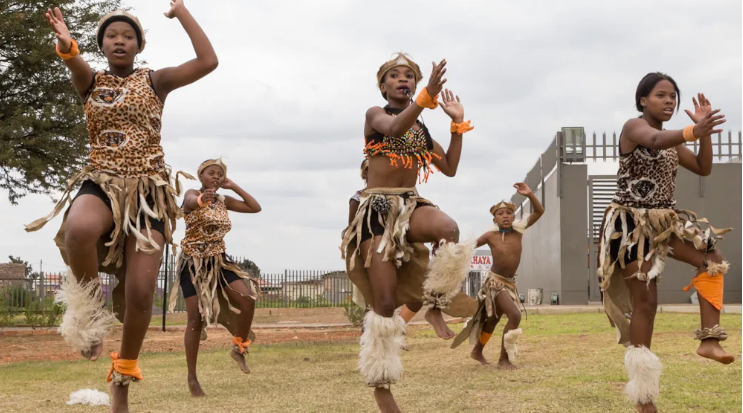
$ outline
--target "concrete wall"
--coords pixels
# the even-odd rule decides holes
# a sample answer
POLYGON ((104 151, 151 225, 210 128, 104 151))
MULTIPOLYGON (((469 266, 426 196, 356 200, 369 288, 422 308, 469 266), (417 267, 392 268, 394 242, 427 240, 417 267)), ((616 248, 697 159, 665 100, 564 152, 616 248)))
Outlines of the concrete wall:
MULTIPOLYGON (((562 262, 561 245, 562 241, 560 224, 561 216, 561 207, 557 195, 557 181, 560 177, 555 173, 545 181, 545 213, 537 223, 526 231, 523 237, 523 246, 521 262, 518 272, 518 291, 526 297, 529 288, 543 288, 543 303, 549 303, 549 299, 552 293, 561 294, 561 276, 562 262)), ((530 205, 525 204, 524 218, 530 210, 530 205)), ((540 199, 542 191, 532 188, 540 199)))
MULTIPOLYGON (((726 163, 714 165, 711 176, 701 178, 683 168, 679 168, 676 187, 677 208, 693 210, 700 218, 707 217, 715 227, 732 227, 734 230, 725 235, 725 239, 719 242, 718 246, 724 257, 731 265, 730 270, 725 279, 724 303, 741 303, 741 281, 742 277, 741 244, 743 227, 741 216, 741 163, 726 163), (702 188, 703 196, 700 196, 700 181, 703 181, 702 188)), ((688 285, 694 274, 694 269, 688 265, 669 258, 661 282, 658 286, 660 303, 690 303, 690 297, 693 291, 683 292, 682 288, 688 285)))
POLYGON ((574 165, 563 165, 563 197, 559 198, 560 208, 560 231, 562 260, 561 261, 561 285, 560 304, 588 304, 587 245, 588 198, 587 191, 587 165, 583 164, 574 165))

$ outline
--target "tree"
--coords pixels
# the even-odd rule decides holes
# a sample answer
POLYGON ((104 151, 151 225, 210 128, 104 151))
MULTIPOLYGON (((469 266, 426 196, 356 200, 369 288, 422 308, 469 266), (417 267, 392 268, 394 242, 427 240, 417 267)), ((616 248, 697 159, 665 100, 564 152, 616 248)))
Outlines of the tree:
POLYGON ((25 276, 28 277, 31 275, 32 271, 32 267, 27 261, 23 261, 20 257, 16 257, 10 256, 9 255, 10 263, 15 264, 23 264, 25 267, 25 276))
POLYGON ((259 267, 251 260, 245 258, 238 264, 242 270, 248 272, 252 276, 257 278, 261 278, 261 271, 259 267))
MULTIPOLYGON (((81 168, 87 156, 88 137, 81 101, 71 84, 68 69, 55 53, 55 38, 45 19, 45 13, 51 4, 34 0, 0 0, 0 188, 8 189, 10 202, 16 204, 18 199, 30 193, 50 194, 65 187, 69 178, 81 168)), ((54 5, 60 8, 73 37, 78 41, 80 50, 87 60, 102 61, 95 37, 97 22, 104 14, 120 7, 121 0, 57 0, 54 5)))

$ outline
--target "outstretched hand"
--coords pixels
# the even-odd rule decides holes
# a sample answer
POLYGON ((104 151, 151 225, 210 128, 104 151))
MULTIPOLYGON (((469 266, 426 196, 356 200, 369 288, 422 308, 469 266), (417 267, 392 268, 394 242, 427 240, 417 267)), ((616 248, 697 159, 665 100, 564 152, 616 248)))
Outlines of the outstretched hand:
POLYGON ((169 11, 164 13, 165 17, 171 19, 175 17, 179 9, 184 8, 185 8, 185 5, 183 4, 183 0, 172 0, 170 3, 170 7, 171 7, 169 11))
POLYGON ((441 91, 444 83, 448 80, 442 77, 446 72, 446 61, 444 58, 438 65, 432 62, 432 70, 430 78, 427 86, 426 87, 428 93, 432 98, 438 95, 441 91))
POLYGON ((692 97, 694 108, 694 113, 692 114, 690 110, 686 109, 685 111, 690 118, 695 122, 693 123, 699 123, 703 119, 705 115, 711 111, 711 102, 707 99, 703 93, 699 93, 697 98, 692 97))
POLYGON ((533 193, 529 186, 524 183, 517 183, 512 186, 518 190, 516 191, 520 194, 524 196, 528 196, 533 193))
POLYGON ((60 52, 64 53, 69 52, 72 46, 72 40, 71 35, 63 19, 63 15, 58 7, 55 7, 54 11, 48 9, 45 15, 48 24, 52 29, 58 41, 60 52))
POLYGON ((464 109, 459 97, 452 92, 448 89, 444 89, 440 103, 442 110, 451 118, 454 123, 459 123, 463 122, 464 118, 464 109))

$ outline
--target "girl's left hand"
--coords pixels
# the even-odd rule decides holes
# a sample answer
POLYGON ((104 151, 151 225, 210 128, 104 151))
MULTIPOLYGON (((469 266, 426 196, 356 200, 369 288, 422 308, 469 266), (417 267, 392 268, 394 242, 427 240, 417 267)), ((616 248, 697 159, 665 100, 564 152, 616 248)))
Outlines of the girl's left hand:
POLYGON ((708 113, 712 110, 711 105, 709 101, 703 93, 698 93, 698 100, 693 97, 693 101, 695 112, 692 114, 687 108, 685 111, 689 117, 693 120, 695 124, 700 122, 705 116, 708 113))
POLYGON ((446 89, 442 91, 440 105, 446 114, 451 118, 454 123, 460 123, 464 121, 464 112, 463 105, 461 104, 459 96, 454 95, 453 91, 446 89))
POLYGON ((165 17, 171 19, 175 17, 178 10, 185 7, 184 3, 183 5, 183 0, 172 0, 170 3, 171 8, 168 12, 164 13, 165 17))
POLYGON ((237 186, 236 185, 233 181, 228 178, 224 178, 224 180, 222 184, 221 185, 222 188, 230 190, 235 190, 233 189, 237 186))

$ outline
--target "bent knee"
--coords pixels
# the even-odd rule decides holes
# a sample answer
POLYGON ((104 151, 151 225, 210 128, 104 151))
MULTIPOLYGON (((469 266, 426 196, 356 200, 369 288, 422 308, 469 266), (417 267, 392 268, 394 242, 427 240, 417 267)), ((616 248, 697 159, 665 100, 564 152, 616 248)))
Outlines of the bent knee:
POLYGON ((385 317, 392 317, 396 308, 395 305, 394 299, 390 300, 382 300, 374 306, 374 311, 379 315, 385 317))
POLYGON ((439 233, 437 238, 445 240, 448 242, 459 242, 460 231, 458 226, 456 222, 452 219, 448 219, 443 223, 439 227, 439 233))
POLYGON ((103 231, 95 225, 84 221, 78 220, 71 222, 66 222, 65 227, 65 243, 68 249, 83 246, 95 245, 103 234, 103 231))
POLYGON ((513 323, 517 325, 520 324, 521 320, 521 312, 519 311, 515 311, 507 314, 508 319, 513 323))
POLYGON ((707 262, 722 263, 723 259, 722 253, 721 253, 719 249, 715 249, 707 254, 706 259, 707 262))

